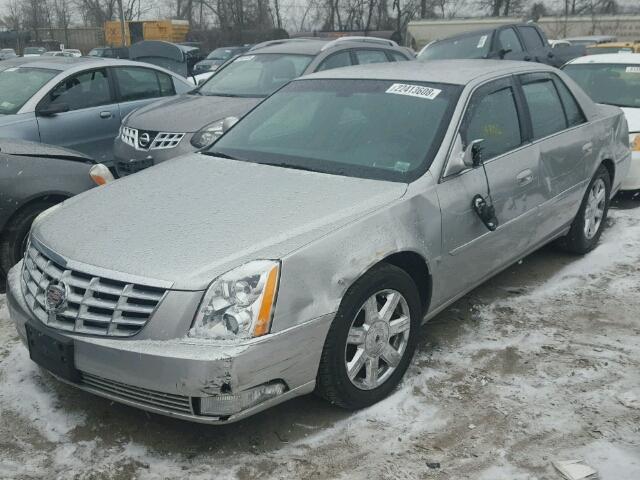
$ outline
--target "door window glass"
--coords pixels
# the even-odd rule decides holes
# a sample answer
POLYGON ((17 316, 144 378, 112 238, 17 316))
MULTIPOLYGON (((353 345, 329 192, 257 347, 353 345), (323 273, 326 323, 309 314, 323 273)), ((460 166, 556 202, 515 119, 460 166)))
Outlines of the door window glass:
POLYGON ((93 70, 68 77, 51 90, 42 105, 55 105, 64 104, 68 105, 69 110, 77 110, 111 103, 112 99, 107 74, 105 69, 93 70))
POLYGON ((501 48, 505 50, 510 50, 510 53, 515 53, 520 52, 523 50, 519 40, 515 32, 512 28, 508 28, 500 31, 499 36, 499 40, 501 48))
POLYGON ((528 27, 519 27, 519 30, 524 40, 525 45, 530 49, 534 49, 539 48, 544 46, 543 42, 536 28, 534 27, 528 27))
POLYGON ((332 55, 325 59, 320 65, 317 71, 322 71, 331 69, 336 68, 348 66, 352 65, 349 51, 344 51, 332 55))
POLYGON ((556 84, 563 104, 565 109, 568 124, 568 128, 585 123, 586 120, 583 113, 574 97, 565 84, 560 79, 556 78, 556 84))
POLYGON ((403 55, 397 52, 393 51, 390 52, 395 62, 396 61, 398 62, 403 61, 408 61, 408 59, 403 55))
POLYGON ((160 72, 156 72, 159 81, 160 87, 160 92, 161 96, 170 96, 175 95, 175 89, 173 81, 170 75, 160 72))
POLYGON ((466 146, 473 140, 484 139, 481 145, 483 159, 487 160, 509 151, 521 145, 521 130, 512 87, 507 87, 479 97, 477 102, 473 100, 469 108, 469 113, 462 134, 466 146))
POLYGON ((161 84, 155 71, 147 68, 131 67, 119 67, 115 69, 116 75, 115 75, 120 94, 120 101, 124 102, 173 95, 172 89, 162 89, 161 84))
POLYGON ((357 60, 359 65, 365 64, 369 64, 389 62, 384 52, 379 50, 356 50, 355 52, 357 60))
POLYGON ((534 139, 539 139, 565 129, 566 125, 565 117, 561 102, 553 82, 550 78, 523 84, 523 92, 528 105, 531 118, 534 139))

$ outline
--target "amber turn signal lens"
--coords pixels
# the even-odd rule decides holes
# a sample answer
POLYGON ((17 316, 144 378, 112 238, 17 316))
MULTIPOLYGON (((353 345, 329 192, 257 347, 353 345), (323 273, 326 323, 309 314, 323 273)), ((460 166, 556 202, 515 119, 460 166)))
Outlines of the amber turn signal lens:
POLYGON ((94 182, 98 185, 103 185, 110 182, 114 180, 114 177, 110 170, 103 164, 97 164, 92 166, 89 172, 90 176, 94 182))
POLYGON ((257 321, 254 330, 254 336, 262 336, 269 332, 272 317, 272 313, 277 288, 279 268, 276 266, 271 269, 268 275, 259 312, 257 321))

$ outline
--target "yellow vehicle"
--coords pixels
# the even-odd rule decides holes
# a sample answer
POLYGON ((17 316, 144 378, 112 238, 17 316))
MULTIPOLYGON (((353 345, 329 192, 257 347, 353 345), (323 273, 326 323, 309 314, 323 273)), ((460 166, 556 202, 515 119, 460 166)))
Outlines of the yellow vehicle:
POLYGON ((619 52, 630 53, 640 53, 640 41, 635 42, 610 42, 598 44, 587 47, 587 53, 590 54, 619 53, 619 52))
MULTIPOLYGON (((189 22, 185 20, 151 20, 149 21, 129 21, 125 22, 125 40, 124 45, 129 46, 143 40, 158 40, 177 43, 184 42, 189 30, 189 22)), ((104 28, 106 44, 112 46, 118 46, 122 45, 122 31, 120 21, 107 21, 104 28)))

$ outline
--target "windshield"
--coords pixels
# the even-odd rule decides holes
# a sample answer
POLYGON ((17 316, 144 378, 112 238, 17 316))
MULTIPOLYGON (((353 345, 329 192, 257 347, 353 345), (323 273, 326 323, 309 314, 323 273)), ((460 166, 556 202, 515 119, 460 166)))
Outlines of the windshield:
POLYGON ((103 57, 105 53, 105 50, 103 49, 95 48, 90 51, 88 55, 89 56, 103 57))
POLYGON ((417 59, 421 60, 452 59, 469 59, 486 58, 490 50, 491 36, 488 32, 483 34, 471 35, 437 42, 423 50, 417 59))
POLYGON ((416 179, 426 171, 442 140, 461 89, 455 86, 417 82, 405 83, 391 81, 342 79, 338 80, 301 80, 293 82, 262 103, 212 146, 208 153, 251 162, 277 165, 283 167, 316 171, 339 175, 407 182, 416 179))
POLYGON ((54 70, 37 68, 17 67, 9 68, 0 72, 0 114, 14 114, 46 83, 60 72, 54 70))
POLYGON ((44 52, 45 51, 41 48, 37 47, 28 47, 24 49, 24 54, 40 54, 44 52))
POLYGON ((619 106, 621 107, 640 108, 640 64, 569 64, 562 69, 577 82, 595 102, 619 106))
POLYGON ((233 49, 223 48, 220 48, 213 50, 206 58, 210 60, 226 60, 230 58, 234 55, 234 51, 233 49))
POLYGON ((291 80, 300 76, 309 64, 313 57, 306 55, 284 54, 252 54, 238 57, 212 77, 197 91, 201 94, 207 95, 258 97, 266 97, 291 80))

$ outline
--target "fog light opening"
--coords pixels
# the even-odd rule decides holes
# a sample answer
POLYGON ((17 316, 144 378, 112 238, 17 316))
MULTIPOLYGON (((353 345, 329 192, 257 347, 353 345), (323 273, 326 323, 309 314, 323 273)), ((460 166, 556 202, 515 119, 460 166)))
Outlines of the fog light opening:
POLYGON ((223 417, 232 415, 277 397, 286 392, 288 388, 283 381, 277 380, 240 392, 234 394, 230 393, 222 393, 219 395, 199 398, 199 406, 197 413, 204 416, 210 416, 223 417))

